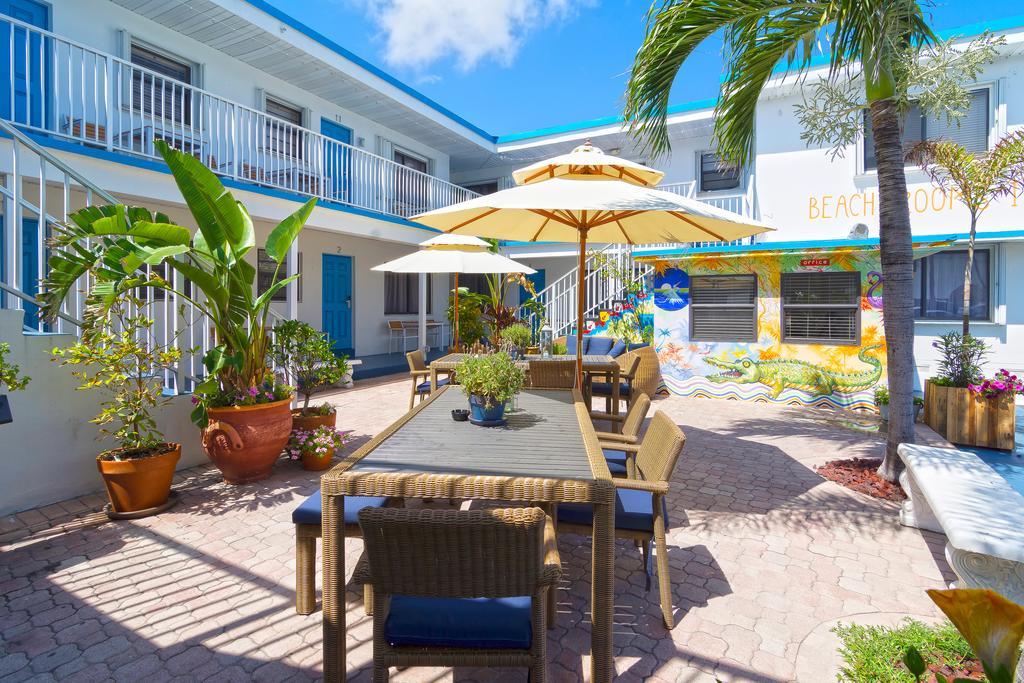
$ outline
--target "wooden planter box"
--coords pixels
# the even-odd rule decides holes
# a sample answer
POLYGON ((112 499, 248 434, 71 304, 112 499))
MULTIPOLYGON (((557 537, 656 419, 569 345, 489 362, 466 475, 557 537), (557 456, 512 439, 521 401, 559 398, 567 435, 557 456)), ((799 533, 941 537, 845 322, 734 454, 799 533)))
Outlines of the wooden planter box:
POLYGON ((924 422, 951 443, 1007 450, 1013 450, 1015 430, 1015 408, 1012 395, 1001 398, 984 398, 965 388, 938 386, 929 381, 925 385, 924 422))

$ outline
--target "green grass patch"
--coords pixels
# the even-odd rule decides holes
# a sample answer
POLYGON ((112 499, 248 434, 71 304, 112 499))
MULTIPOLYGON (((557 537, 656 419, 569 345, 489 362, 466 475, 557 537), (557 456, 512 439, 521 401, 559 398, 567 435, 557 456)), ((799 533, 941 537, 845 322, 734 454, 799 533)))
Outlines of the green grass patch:
POLYGON ((917 620, 907 619, 899 627, 864 626, 853 624, 841 624, 833 629, 843 642, 840 653, 845 662, 838 679, 847 683, 914 683, 914 678, 902 664, 903 655, 910 646, 916 647, 928 665, 947 663, 953 666, 966 659, 972 659, 974 655, 969 645, 949 621, 931 627, 917 620))

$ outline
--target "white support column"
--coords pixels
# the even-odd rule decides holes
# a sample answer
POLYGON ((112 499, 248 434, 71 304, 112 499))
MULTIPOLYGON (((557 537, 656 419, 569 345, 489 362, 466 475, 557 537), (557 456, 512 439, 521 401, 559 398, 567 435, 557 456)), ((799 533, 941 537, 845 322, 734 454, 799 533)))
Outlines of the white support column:
POLYGON ((427 302, 427 279, 428 275, 425 273, 419 273, 418 278, 418 349, 426 350, 427 344, 426 318, 427 302))
MULTIPOLYGON (((298 317, 298 285, 297 281, 292 281, 286 287, 287 318, 295 321, 298 317)), ((297 237, 293 242, 287 255, 287 275, 290 276, 298 272, 298 256, 299 252, 298 241, 297 237)))

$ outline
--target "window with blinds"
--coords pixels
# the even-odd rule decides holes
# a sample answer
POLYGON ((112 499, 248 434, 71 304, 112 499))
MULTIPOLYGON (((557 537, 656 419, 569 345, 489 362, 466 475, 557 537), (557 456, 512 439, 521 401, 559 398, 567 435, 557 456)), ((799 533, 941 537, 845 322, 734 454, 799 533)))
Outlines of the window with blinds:
MULTIPOLYGON (((257 252, 258 267, 257 272, 257 285, 258 295, 263 295, 274 283, 289 277, 287 261, 281 264, 280 270, 277 272, 278 264, 268 254, 265 249, 259 248, 257 252), (275 270, 279 276, 274 278, 275 270)), ((287 302, 287 286, 273 294, 272 301, 277 302, 287 302)), ((297 301, 302 302, 302 276, 296 280, 297 288, 297 301)), ((298 272, 302 274, 302 252, 298 253, 298 272)))
POLYGON ((298 159, 304 158, 303 109, 299 107, 268 96, 265 100, 264 107, 265 112, 273 118, 267 118, 266 143, 269 151, 287 158, 298 159))
POLYGON ((757 340, 757 281, 755 275, 717 275, 713 276, 693 276, 690 280, 690 340, 697 341, 720 342, 726 341, 752 342, 757 340))
MULTIPOLYGON (((967 250, 948 250, 929 255, 914 260, 914 293, 915 315, 918 319, 943 320, 960 320, 963 316, 964 275, 967 258, 967 250)), ((974 252, 970 293, 969 314, 971 320, 988 320, 990 316, 990 252, 986 249, 979 249, 974 252)))
POLYGON ((192 84, 192 65, 133 43, 131 47, 131 63, 141 68, 132 70, 132 109, 154 117, 184 124, 191 124, 191 89, 182 84, 192 84))
POLYGON ((860 338, 860 299, 861 277, 859 272, 809 272, 805 273, 783 273, 781 277, 782 295, 782 336, 785 343, 857 344, 860 338))
MULTIPOLYGON (((923 139, 952 141, 962 145, 970 152, 981 152, 989 149, 990 109, 989 97, 990 93, 988 87, 971 91, 969 109, 959 121, 949 121, 944 115, 934 116, 925 116, 916 102, 911 102, 908 110, 901 120, 903 146, 905 153, 923 139)), ((874 151, 873 138, 871 134, 870 113, 865 111, 865 124, 864 147, 865 170, 874 170, 877 166, 874 151)))
POLYGON ((710 152, 700 153, 699 162, 699 191, 707 192, 739 188, 741 171, 739 166, 724 163, 716 153, 710 152))

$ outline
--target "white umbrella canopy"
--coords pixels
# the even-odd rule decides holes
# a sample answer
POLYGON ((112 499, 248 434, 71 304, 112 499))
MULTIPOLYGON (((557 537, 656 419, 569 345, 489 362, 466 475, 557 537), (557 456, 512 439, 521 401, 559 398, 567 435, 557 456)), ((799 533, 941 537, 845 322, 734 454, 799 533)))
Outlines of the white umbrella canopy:
MULTIPOLYGON (((460 343, 459 330, 459 288, 458 277, 460 273, 488 274, 497 273, 515 273, 534 274, 536 270, 499 254, 490 251, 490 244, 473 236, 442 234, 421 243, 423 249, 371 268, 376 271, 407 273, 455 273, 454 330, 453 338, 456 349, 460 343)), ((420 339, 424 339, 425 312, 420 313, 420 339)))
POLYGON ((569 153, 556 156, 527 166, 514 172, 513 177, 518 185, 523 185, 559 177, 585 178, 586 177, 611 178, 643 186, 655 186, 663 179, 664 173, 635 162, 605 154, 587 141, 584 145, 578 146, 569 153))
MULTIPOLYGON (((531 165, 514 173, 518 186, 414 216, 412 220, 450 234, 469 235, 519 241, 579 242, 578 276, 583 276, 586 242, 637 244, 671 242, 731 241, 774 230, 763 223, 672 193, 657 190, 647 186, 661 181, 661 172, 605 153, 589 144, 576 148, 573 152, 531 165)), ((577 385, 582 385, 582 347, 584 303, 584 287, 577 287, 577 385)))

